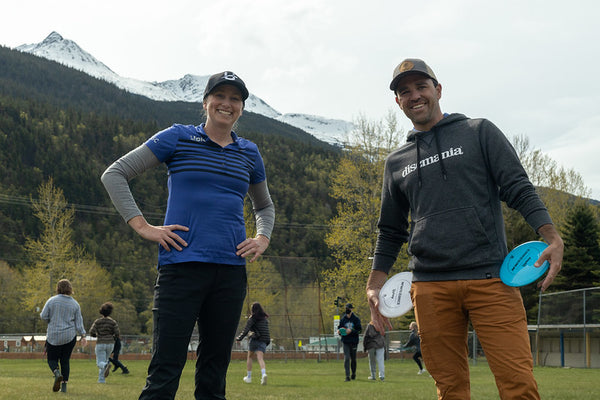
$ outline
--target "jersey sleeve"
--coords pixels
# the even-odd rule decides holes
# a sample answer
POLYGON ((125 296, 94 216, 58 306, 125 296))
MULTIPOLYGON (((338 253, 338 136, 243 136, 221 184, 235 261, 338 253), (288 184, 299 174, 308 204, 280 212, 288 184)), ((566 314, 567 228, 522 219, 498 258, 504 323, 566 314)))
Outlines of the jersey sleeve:
POLYGON ((158 132, 146 141, 145 144, 154 154, 160 162, 165 162, 172 155, 176 148, 182 129, 181 125, 176 124, 168 128, 158 132))

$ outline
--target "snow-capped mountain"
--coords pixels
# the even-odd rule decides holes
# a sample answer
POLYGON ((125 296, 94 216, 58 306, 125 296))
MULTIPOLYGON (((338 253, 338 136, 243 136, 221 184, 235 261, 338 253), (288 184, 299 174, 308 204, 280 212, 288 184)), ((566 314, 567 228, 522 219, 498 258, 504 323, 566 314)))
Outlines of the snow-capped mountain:
MULTIPOLYGON (((177 80, 170 80, 162 82, 149 82, 120 76, 90 54, 77 45, 74 41, 63 38, 59 33, 53 32, 41 42, 36 44, 27 44, 16 47, 17 50, 33 54, 62 64, 81 71, 87 74, 114 84, 121 89, 159 101, 173 101, 202 102, 204 90, 210 75, 202 76, 188 74, 177 80)), ((332 144, 340 144, 346 141, 346 136, 353 128, 353 123, 341 120, 329 119, 318 116, 294 113, 288 114, 281 114, 261 99, 251 93, 246 102, 245 109, 288 124, 303 130, 319 139, 332 144)))

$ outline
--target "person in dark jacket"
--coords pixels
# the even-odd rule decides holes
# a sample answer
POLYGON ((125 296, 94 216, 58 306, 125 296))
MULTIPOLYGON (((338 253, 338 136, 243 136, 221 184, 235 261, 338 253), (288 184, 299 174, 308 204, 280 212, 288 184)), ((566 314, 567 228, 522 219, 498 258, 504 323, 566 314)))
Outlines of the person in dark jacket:
POLYGON ((415 321, 410 323, 409 328, 411 331, 408 341, 401 347, 404 349, 411 347, 415 347, 415 351, 413 355, 413 359, 419 367, 419 371, 418 374, 420 375, 426 372, 421 361, 422 356, 420 342, 420 338, 418 332, 418 327, 415 321))
POLYGON ((361 322, 358 316, 353 313, 353 305, 349 302, 345 307, 345 315, 340 320, 337 333, 340 334, 343 345, 344 353, 344 365, 346 377, 345 381, 355 380, 356 376, 356 372, 357 364, 356 357, 359 340, 359 335, 362 330, 361 322))
POLYGON ((113 351, 113 355, 109 360, 114 366, 111 372, 115 372, 117 369, 121 368, 123 374, 129 374, 129 371, 127 367, 120 361, 119 362, 119 357, 120 351, 122 346, 120 337, 115 337, 115 341, 113 351))
POLYGON ((384 363, 385 359, 385 339, 375 328, 371 321, 369 323, 365 332, 363 340, 364 351, 368 353, 369 364, 371 373, 368 380, 377 380, 377 367, 379 370, 379 379, 384 382, 385 376, 385 367, 384 363))
POLYGON ((435 380, 439 399, 470 399, 469 367, 466 342, 470 320, 482 345, 502 399, 540 399, 534 375, 526 315, 519 288, 506 286, 499 277, 500 266, 508 253, 501 202, 518 211, 528 223, 549 245, 534 264, 539 267, 547 260, 550 264, 547 275, 538 284, 542 291, 546 290, 560 271, 564 248, 562 240, 510 142, 496 126, 486 119, 471 119, 461 114, 443 114, 440 105, 442 87, 432 70, 422 59, 406 59, 395 68, 389 88, 394 92, 396 102, 415 127, 407 135, 407 143, 389 155, 385 164, 377 238, 372 267, 367 284, 367 294, 372 320, 380 333, 384 334, 390 321, 379 313, 379 293, 404 242, 411 257, 408 268, 413 272, 411 294, 420 335, 422 352, 429 372, 435 380))
POLYGON ((266 348, 270 343, 270 335, 268 319, 268 315, 264 310, 260 303, 254 302, 251 307, 251 314, 242 332, 237 336, 236 340, 241 341, 250 333, 250 339, 247 357, 247 375, 242 379, 246 383, 252 383, 252 373, 253 355, 256 355, 257 360, 261 369, 261 384, 266 386, 267 382, 266 365, 265 367, 264 355, 266 348))

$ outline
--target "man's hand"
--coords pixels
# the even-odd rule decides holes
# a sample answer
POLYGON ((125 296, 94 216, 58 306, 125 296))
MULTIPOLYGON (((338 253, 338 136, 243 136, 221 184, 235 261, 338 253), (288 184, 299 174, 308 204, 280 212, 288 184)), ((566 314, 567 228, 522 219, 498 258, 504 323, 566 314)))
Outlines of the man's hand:
POLYGON ((375 270, 371 270, 368 280, 366 290, 367 298, 371 314, 371 320, 375 328, 381 335, 385 335, 386 328, 392 329, 392 326, 388 318, 383 316, 379 311, 379 293, 388 276, 385 272, 375 270))
POLYGON ((539 228, 538 232, 549 245, 542 253, 539 258, 535 263, 535 267, 540 267, 546 261, 550 262, 550 266, 547 274, 544 280, 538 283, 537 287, 540 287, 543 293, 548 288, 561 270, 564 250, 564 244, 556 228, 551 224, 546 224, 539 228))

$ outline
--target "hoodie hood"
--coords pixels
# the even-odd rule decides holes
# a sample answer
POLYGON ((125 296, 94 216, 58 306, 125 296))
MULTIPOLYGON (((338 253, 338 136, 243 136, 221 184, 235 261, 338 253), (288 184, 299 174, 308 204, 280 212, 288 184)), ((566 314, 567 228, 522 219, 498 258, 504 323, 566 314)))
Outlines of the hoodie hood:
POLYGON ((458 121, 462 121, 468 119, 465 115, 457 113, 451 114, 444 114, 444 118, 440 121, 429 131, 420 131, 413 128, 408 133, 407 138, 407 142, 415 141, 417 135, 424 135, 428 133, 428 132, 432 132, 441 127, 458 121))
MULTIPOLYGON (((407 134, 407 143, 415 142, 416 146, 417 160, 417 174, 419 187, 422 187, 421 164, 421 156, 420 145, 419 143, 421 139, 426 140, 425 138, 433 135, 435 143, 438 156, 440 153, 439 139, 437 131, 442 127, 460 121, 467 119, 466 115, 454 113, 456 114, 444 114, 444 118, 432 127, 430 131, 421 131, 413 129, 407 134)), ((444 180, 447 180, 447 172, 442 157, 439 157, 439 161, 440 171, 444 180)))

